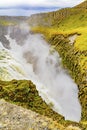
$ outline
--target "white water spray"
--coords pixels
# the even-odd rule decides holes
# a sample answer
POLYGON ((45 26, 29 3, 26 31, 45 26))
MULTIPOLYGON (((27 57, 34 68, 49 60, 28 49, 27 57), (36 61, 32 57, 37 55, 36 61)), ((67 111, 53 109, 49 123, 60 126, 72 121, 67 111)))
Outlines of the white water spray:
POLYGON ((78 98, 78 90, 77 86, 68 74, 61 66, 61 59, 56 51, 52 50, 51 49, 50 45, 48 45, 41 35, 37 34, 30 34, 26 29, 29 27, 24 24, 25 25, 20 26, 21 34, 18 35, 24 35, 26 34, 27 36, 24 40, 23 38, 22 45, 20 39, 17 39, 19 42, 20 40, 20 44, 19 44, 16 42, 16 35, 13 40, 10 36, 10 35, 12 32, 12 30, 9 30, 8 36, 7 34, 6 37, 9 40, 11 49, 9 50, 8 50, 3 47, 11 56, 12 57, 9 61, 9 64, 7 61, 7 68, 9 71, 9 72, 11 75, 10 79, 28 79, 33 81, 37 88, 39 92, 39 93, 42 97, 47 103, 52 103, 53 105, 53 109, 64 116, 66 120, 70 120, 74 121, 79 122, 81 117, 81 107, 78 98), (10 66, 13 65, 14 65, 21 69, 23 73, 20 73, 15 70, 16 72, 13 72, 14 70, 11 70, 10 66))

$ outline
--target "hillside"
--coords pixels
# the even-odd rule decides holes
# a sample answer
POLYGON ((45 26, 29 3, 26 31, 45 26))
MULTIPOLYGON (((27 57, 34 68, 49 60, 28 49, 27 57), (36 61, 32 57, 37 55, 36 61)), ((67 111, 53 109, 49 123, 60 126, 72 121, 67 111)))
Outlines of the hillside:
MULTIPOLYGON (((33 27, 32 31, 36 32, 44 34, 44 35, 46 39, 52 46, 54 48, 59 52, 63 60, 62 61, 65 68, 69 69, 70 72, 73 78, 78 85, 79 91, 79 98, 82 105, 82 120, 87 121, 87 94, 86 96, 87 90, 87 0, 79 5, 76 6, 72 8, 67 8, 56 11, 51 13, 43 14, 36 15, 36 19, 40 20, 41 23, 42 21, 42 24, 39 24, 39 26, 36 22, 36 27, 33 27), (48 24, 48 26, 44 24, 43 25, 43 20, 48 24), (44 18, 42 19, 39 19, 40 16, 38 15, 42 15, 43 17, 44 18), (50 24, 47 22, 50 21, 50 24)), ((32 22, 35 17, 33 15, 32 17, 32 22)))
POLYGON ((84 11, 87 11, 87 1, 86 1, 82 3, 81 4, 76 6, 72 8, 64 8, 57 11, 47 13, 37 14, 31 15, 28 20, 29 24, 31 24, 33 26, 39 25, 40 26, 44 25, 45 26, 51 26, 51 27, 55 25, 56 26, 58 26, 60 22, 70 16, 75 14, 79 14, 81 16, 79 13, 80 11, 84 13, 84 11))

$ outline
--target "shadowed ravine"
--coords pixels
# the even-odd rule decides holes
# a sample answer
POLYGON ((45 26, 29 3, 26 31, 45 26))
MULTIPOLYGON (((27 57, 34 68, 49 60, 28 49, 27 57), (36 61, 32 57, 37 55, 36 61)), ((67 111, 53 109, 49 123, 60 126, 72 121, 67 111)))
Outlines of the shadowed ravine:
POLYGON ((42 35, 36 34, 32 34, 29 32, 29 28, 26 24, 22 24, 18 27, 17 26, 13 27, 9 27, 8 30, 7 34, 5 34, 5 37, 9 42, 8 46, 6 46, 1 43, 0 44, 0 53, 2 53, 2 60, 0 60, 0 62, 1 66, 5 73, 3 73, 5 74, 0 76, 0 78, 5 80, 18 79, 28 79, 33 81, 36 86, 39 93, 45 101, 49 104, 51 103, 54 110, 64 116, 66 120, 70 120, 74 121, 79 122, 81 117, 81 107, 78 98, 78 90, 77 86, 69 75, 67 71, 63 69, 62 65, 61 64, 61 59, 56 51, 47 44, 42 35))

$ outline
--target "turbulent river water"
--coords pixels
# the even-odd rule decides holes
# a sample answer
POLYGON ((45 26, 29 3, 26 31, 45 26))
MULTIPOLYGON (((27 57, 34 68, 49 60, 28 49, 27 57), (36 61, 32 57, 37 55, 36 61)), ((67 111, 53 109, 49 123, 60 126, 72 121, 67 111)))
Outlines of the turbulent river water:
POLYGON ((69 75, 67 71, 62 67, 61 63, 61 59, 58 53, 54 50, 51 47, 44 39, 42 35, 38 34, 33 34, 29 31, 29 27, 28 27, 24 24, 22 24, 22 25, 14 27, 9 27, 8 32, 5 36, 5 37, 9 42, 9 44, 5 46, 0 41, 0 56, 1 54, 2 58, 0 61, 0 70, 1 68, 4 73, 0 76, 1 77, 5 80, 18 79, 27 79, 32 80, 34 84, 35 84, 40 95, 47 103, 52 105, 54 111, 58 112, 64 116, 66 120, 70 120, 79 122, 81 117, 81 107, 78 98, 78 90, 77 86, 69 75))

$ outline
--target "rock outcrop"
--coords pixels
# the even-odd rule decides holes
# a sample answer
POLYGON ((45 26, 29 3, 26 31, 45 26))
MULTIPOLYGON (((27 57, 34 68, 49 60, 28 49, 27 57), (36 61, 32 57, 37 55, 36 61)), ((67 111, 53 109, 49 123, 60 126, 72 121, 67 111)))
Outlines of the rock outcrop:
POLYGON ((4 100, 0 100, 0 130, 64 130, 64 127, 51 119, 40 115, 36 113, 29 110, 23 108, 19 106, 14 105, 9 103, 4 100))
POLYGON ((2 99, 0 101, 0 130, 82 130, 78 127, 77 127, 70 125, 67 127, 65 127, 60 124, 59 124, 55 121, 54 121, 50 118, 45 117, 38 114, 29 110, 22 108, 22 107, 11 104, 2 99))

